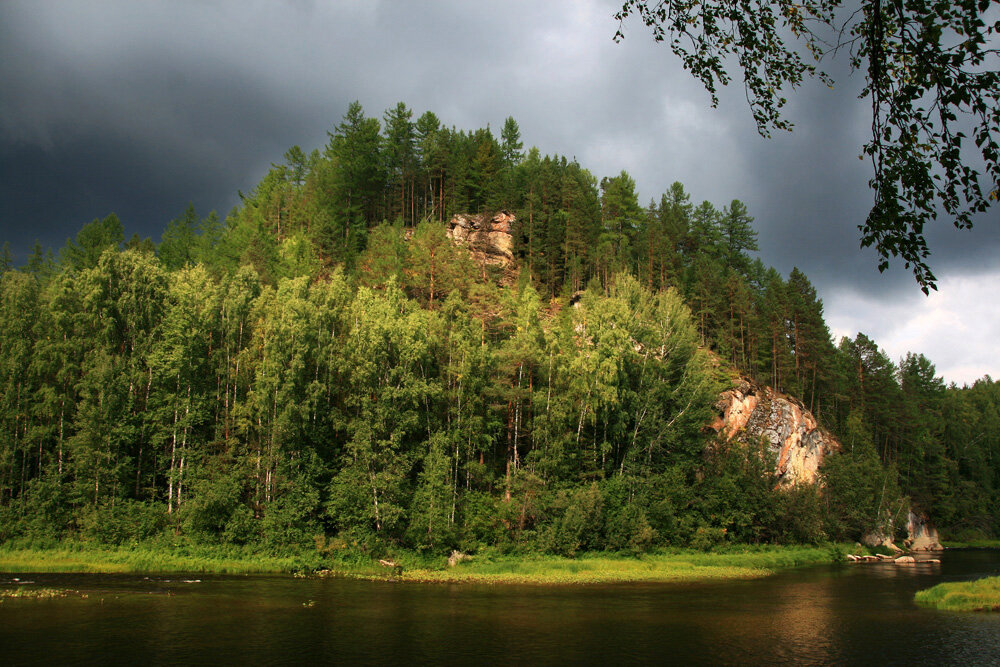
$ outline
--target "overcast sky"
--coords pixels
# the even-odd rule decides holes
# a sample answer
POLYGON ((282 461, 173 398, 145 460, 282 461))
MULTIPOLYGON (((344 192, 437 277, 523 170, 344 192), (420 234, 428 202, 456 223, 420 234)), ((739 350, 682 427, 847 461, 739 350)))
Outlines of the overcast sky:
POLYGON ((525 145, 576 158, 598 178, 627 170, 637 182, 643 204, 681 180, 696 202, 706 199, 721 207, 734 198, 745 202, 756 219, 762 260, 786 273, 798 265, 817 287, 835 336, 868 333, 897 361, 908 351, 926 353, 947 382, 968 383, 985 374, 1000 378, 1000 228, 997 209, 980 218, 973 232, 959 232, 943 221, 928 232, 940 291, 926 298, 901 265, 879 275, 874 251, 859 249, 858 228, 871 204, 867 164, 857 159, 871 123, 866 104, 855 99, 861 84, 832 63, 838 78, 833 91, 816 80, 792 94, 788 112, 796 130, 763 140, 757 133, 739 85, 723 92, 719 109, 710 109, 708 95, 681 68, 665 46, 655 44, 639 22, 627 23, 624 43, 614 44, 616 0, 398 1, 355 0, 215 1, 184 2, 4 0, 0 5, 0 240, 9 241, 20 263, 35 240, 57 249, 85 223, 115 211, 127 231, 158 240, 166 224, 192 202, 202 216, 214 208, 224 215, 289 147, 321 148, 353 99, 376 117, 401 100, 418 114, 433 110, 446 125, 469 130, 489 124, 497 132, 508 115, 518 120, 525 145))

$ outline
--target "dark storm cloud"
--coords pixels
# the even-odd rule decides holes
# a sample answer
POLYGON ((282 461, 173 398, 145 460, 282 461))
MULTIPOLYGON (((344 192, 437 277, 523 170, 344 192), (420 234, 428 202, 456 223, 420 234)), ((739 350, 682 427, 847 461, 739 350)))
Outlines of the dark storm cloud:
MULTIPOLYGON (((179 3, 164 5, 97 2, 86 5, 14 2, 0 5, 3 39, 0 45, 0 132, 7 184, 2 187, 4 236, 21 252, 36 238, 58 246, 84 222, 117 210, 129 231, 153 236, 192 199, 201 212, 233 204, 237 188, 247 190, 291 144, 320 148, 350 100, 358 98, 372 116, 402 100, 417 111, 434 110, 446 124, 468 129, 490 124, 496 131, 508 114, 520 119, 524 137, 547 152, 577 155, 600 176, 626 168, 641 175, 648 160, 646 127, 661 120, 656 107, 666 72, 690 87, 690 83, 656 58, 637 68, 631 58, 650 43, 634 39, 617 48, 612 42, 611 5, 554 5, 537 8, 530 2, 489 9, 460 1, 428 7, 418 3, 260 3, 236 9, 232 3, 179 3)), ((663 180, 651 197, 670 184, 663 180)))
POLYGON ((55 11, 68 5, 42 5, 42 17, 28 13, 25 4, 2 4, 3 35, 0 44, 0 85, 6 91, 0 101, 0 151, 3 179, 0 189, 2 235, 21 255, 35 239, 58 247, 86 221, 117 211, 128 232, 158 238, 166 223, 192 201, 203 215, 215 207, 223 213, 237 201, 237 189, 247 190, 289 146, 316 132, 316 110, 298 103, 299 92, 287 93, 295 77, 286 77, 280 86, 270 83, 271 74, 243 66, 240 55, 219 42, 211 25, 202 25, 198 35, 185 28, 185 16, 171 17, 172 24, 150 16, 136 25, 98 13, 72 27, 73 18, 55 11))
MULTIPOLYGON (((38 140, 7 141, 0 145, 0 198, 4 203, 5 236, 16 246, 36 240, 60 244, 88 220, 117 211, 129 231, 158 238, 168 219, 178 215, 189 200, 204 214, 211 208, 226 209, 237 201, 237 188, 246 188, 266 155, 279 156, 284 149, 275 136, 285 119, 281 110, 225 80, 203 79, 195 72, 182 89, 187 103, 173 107, 159 97, 156 81, 144 92, 130 87, 129 95, 145 95, 145 106, 132 112, 116 109, 96 118, 78 118, 83 131, 70 123, 52 123, 38 140), (142 117, 137 125, 122 116, 130 112, 142 117)), ((121 100, 126 107, 133 107, 134 98, 108 93, 109 100, 121 100)), ((68 96, 69 105, 78 98, 68 96)))
MULTIPOLYGON (((613 44, 615 0, 486 3, 454 0, 428 3, 355 1, 137 3, 111 0, 76 3, 13 0, 0 3, 0 240, 9 240, 21 256, 36 238, 57 248, 85 222, 113 211, 122 217, 127 232, 158 238, 166 223, 192 201, 202 216, 214 207, 224 214, 292 144, 320 149, 352 100, 359 99, 371 117, 403 100, 417 114, 433 110, 445 125, 469 130, 489 124, 497 133, 508 114, 518 120, 526 145, 576 158, 598 178, 626 170, 637 180, 643 204, 681 180, 696 202, 706 198, 720 207, 737 197, 748 204, 759 231, 762 259, 787 273, 794 264, 808 273, 843 331, 873 329, 878 313, 866 303, 907 303, 910 310, 925 308, 907 271, 896 266, 885 276, 875 271, 875 253, 858 249, 858 229, 871 203, 869 164, 856 159, 870 126, 865 103, 855 99, 859 83, 838 69, 835 91, 814 80, 790 95, 789 114, 797 129, 765 141, 758 136, 738 82, 722 91, 719 109, 710 109, 708 96, 638 21, 627 23, 624 43, 613 44)), ((943 222, 928 230, 938 277, 1000 275, 1000 231, 993 211, 972 234, 955 232, 943 222)), ((948 298, 957 312, 966 307, 967 281, 948 298)))

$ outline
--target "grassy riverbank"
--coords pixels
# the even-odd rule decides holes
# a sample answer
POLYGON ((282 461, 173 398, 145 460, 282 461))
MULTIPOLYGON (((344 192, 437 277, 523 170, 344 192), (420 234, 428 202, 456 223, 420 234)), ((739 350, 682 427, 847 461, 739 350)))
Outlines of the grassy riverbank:
POLYGON ((445 557, 429 557, 410 552, 397 553, 392 560, 402 566, 401 574, 361 554, 344 554, 334 560, 314 552, 299 555, 279 556, 201 546, 186 546, 181 548, 143 547, 118 548, 69 543, 50 549, 28 548, 0 548, 0 572, 70 572, 127 573, 177 572, 237 574, 323 572, 327 575, 366 579, 418 582, 513 584, 577 584, 627 582, 671 582, 762 577, 784 568, 838 561, 843 558, 843 548, 835 546, 735 546, 722 551, 710 552, 671 550, 636 557, 614 554, 588 554, 574 559, 544 555, 505 555, 489 553, 478 554, 450 568, 445 557))
POLYGON ((955 611, 1000 611, 1000 577, 990 577, 968 582, 957 582, 943 583, 917 593, 915 599, 918 603, 944 610, 955 611))
POLYGON ((941 545, 947 548, 979 548, 1000 549, 1000 540, 990 539, 978 539, 980 540, 962 541, 942 541, 941 545))
POLYGON ((401 579, 405 581, 501 584, 578 584, 632 582, 674 582, 753 578, 766 576, 780 569, 805 565, 831 562, 843 557, 836 548, 797 547, 743 547, 720 553, 708 553, 682 550, 649 554, 633 557, 610 554, 585 555, 574 559, 552 556, 513 557, 508 556, 476 557, 452 567, 404 569, 401 579))
POLYGON ((164 573, 188 572, 193 573, 253 574, 262 573, 290 573, 306 569, 308 564, 293 556, 277 556, 205 547, 195 548, 187 547, 176 550, 146 547, 116 548, 74 544, 68 544, 53 548, 0 548, 0 572, 164 573))

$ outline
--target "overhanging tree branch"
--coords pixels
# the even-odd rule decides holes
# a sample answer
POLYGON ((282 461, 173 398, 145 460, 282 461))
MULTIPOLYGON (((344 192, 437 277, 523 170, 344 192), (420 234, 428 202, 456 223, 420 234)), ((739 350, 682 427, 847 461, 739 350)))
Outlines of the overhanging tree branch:
POLYGON ((725 61, 733 57, 742 75, 747 101, 760 133, 769 137, 772 130, 792 130, 792 124, 783 115, 783 89, 799 87, 805 77, 818 77, 829 85, 832 80, 814 64, 847 51, 851 69, 866 74, 860 98, 869 98, 872 109, 872 135, 861 149, 872 165, 873 207, 860 227, 862 247, 875 247, 880 271, 887 269, 891 256, 901 259, 925 293, 936 288, 923 227, 943 213, 958 229, 971 229, 976 216, 988 210, 1000 193, 1000 50, 998 43, 1000 3, 994 0, 863 0, 860 7, 846 7, 841 0, 626 0, 615 18, 620 22, 614 40, 623 40, 625 21, 634 14, 651 30, 654 40, 667 43, 686 69, 706 87, 713 107, 718 104, 717 85, 728 85, 732 78, 725 61), (968 147, 966 131, 970 131, 976 148, 968 147))

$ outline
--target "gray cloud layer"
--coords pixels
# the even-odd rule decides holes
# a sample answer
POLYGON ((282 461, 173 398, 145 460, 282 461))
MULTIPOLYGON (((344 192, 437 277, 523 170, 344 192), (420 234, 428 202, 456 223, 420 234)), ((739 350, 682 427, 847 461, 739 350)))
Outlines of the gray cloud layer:
MULTIPOLYGON (((359 99, 372 116, 402 100, 418 113, 429 109, 457 128, 499 127, 508 114, 518 119, 525 140, 546 152, 575 156, 599 177, 626 169, 637 179, 644 200, 656 197, 677 179, 694 195, 722 205, 735 197, 745 201, 758 222, 762 259, 786 272, 796 264, 812 278, 844 332, 889 328, 857 304, 906 301, 914 312, 929 307, 901 266, 879 276, 872 251, 859 251, 857 227, 869 208, 868 166, 856 159, 869 124, 866 105, 855 98, 859 83, 840 70, 835 91, 813 81, 794 94, 788 110, 797 130, 765 141, 757 135, 739 87, 724 91, 719 109, 710 110, 707 96, 662 46, 655 45, 638 22, 628 24, 625 42, 613 44, 615 0, 486 3, 476 2, 182 2, 160 3, 105 1, 74 3, 17 0, 0 3, 0 236, 22 255, 36 238, 57 248, 85 222, 115 210, 130 233, 156 237, 190 200, 203 214, 214 207, 224 214, 289 146, 321 147, 352 99, 359 99)), ((929 232, 938 277, 963 277, 965 287, 944 295, 957 313, 984 306, 963 302, 976 276, 1000 276, 1000 228, 993 211, 973 233, 956 232, 943 222, 929 232)), ((954 379, 965 380, 997 368, 998 346, 982 343, 972 359, 950 361, 954 379)))

